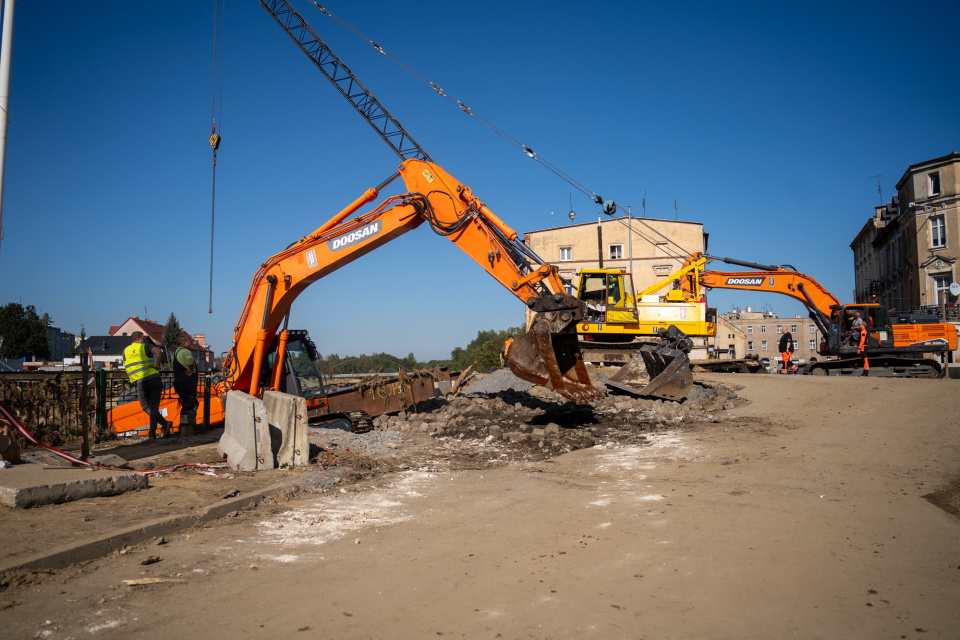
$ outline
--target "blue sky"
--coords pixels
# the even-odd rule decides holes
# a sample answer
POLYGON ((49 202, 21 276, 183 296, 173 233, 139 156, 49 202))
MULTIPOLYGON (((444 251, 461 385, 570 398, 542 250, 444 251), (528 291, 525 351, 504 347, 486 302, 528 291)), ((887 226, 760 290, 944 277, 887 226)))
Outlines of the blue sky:
MULTIPOLYGON (((648 217, 673 218, 676 199, 680 218, 704 223, 712 254, 765 263, 789 263, 815 277, 843 300, 851 299, 854 266, 849 244, 880 201, 876 174, 887 201, 907 166, 960 149, 957 21, 957 2, 891 3, 436 2, 327 1, 330 11, 594 191, 638 212, 646 192, 648 217)), ((16 14, 0 270, 0 303, 34 304, 65 330, 97 335, 134 314, 163 323, 172 311, 189 332, 205 334, 217 353, 227 350, 251 280, 260 264, 394 172, 399 161, 255 0, 232 0, 226 10, 214 246, 213 313, 208 313, 211 193, 210 131, 213 90, 213 3, 19 3, 16 14)), ((413 353, 421 360, 444 357, 483 330, 522 323, 524 306, 447 241, 421 227, 310 287, 295 303, 290 326, 309 329, 322 353, 413 353)), ((304 0, 293 0, 297 10, 437 162, 465 184, 520 233, 564 223, 572 188, 419 82, 304 0)), ((708 300, 724 312, 733 305, 771 308, 784 316, 804 311, 786 298, 714 290, 708 300)), ((578 222, 596 217, 597 206, 573 191, 578 222)))

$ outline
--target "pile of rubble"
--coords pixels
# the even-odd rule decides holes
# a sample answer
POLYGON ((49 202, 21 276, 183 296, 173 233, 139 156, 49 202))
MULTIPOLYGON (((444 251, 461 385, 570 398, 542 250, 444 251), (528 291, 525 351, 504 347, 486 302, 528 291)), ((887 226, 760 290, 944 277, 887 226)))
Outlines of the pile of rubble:
POLYGON ((733 388, 696 385, 687 399, 682 403, 611 394, 591 404, 573 404, 550 390, 530 385, 506 370, 500 370, 469 384, 461 397, 435 399, 422 403, 410 411, 376 417, 372 422, 376 431, 398 431, 408 437, 424 434, 443 440, 478 441, 531 455, 554 455, 592 446, 599 440, 626 443, 643 442, 645 433, 677 426, 682 422, 718 422, 724 410, 738 405, 733 388))

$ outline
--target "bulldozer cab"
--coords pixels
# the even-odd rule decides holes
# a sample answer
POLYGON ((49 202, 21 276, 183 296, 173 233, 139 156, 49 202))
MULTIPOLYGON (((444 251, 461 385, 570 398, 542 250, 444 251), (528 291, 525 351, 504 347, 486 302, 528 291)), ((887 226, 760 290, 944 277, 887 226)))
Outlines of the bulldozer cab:
POLYGON ((577 297, 587 305, 586 322, 625 324, 638 322, 636 302, 631 275, 619 271, 597 270, 582 270, 577 297))

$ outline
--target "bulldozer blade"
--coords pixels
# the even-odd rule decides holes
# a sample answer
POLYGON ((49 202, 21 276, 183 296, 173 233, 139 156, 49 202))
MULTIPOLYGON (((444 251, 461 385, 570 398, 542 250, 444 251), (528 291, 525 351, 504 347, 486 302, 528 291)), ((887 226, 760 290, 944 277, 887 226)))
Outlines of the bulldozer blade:
POLYGON ((537 385, 552 389, 562 396, 574 401, 582 403, 601 398, 603 394, 594 387, 589 377, 579 349, 576 333, 552 334, 546 326, 534 323, 530 331, 514 341, 507 352, 506 361, 511 371, 520 378, 537 385))
POLYGON ((664 345, 656 346, 647 345, 615 374, 606 381, 607 385, 636 396, 644 396, 679 401, 687 397, 692 386, 693 378, 688 355, 684 351, 668 347, 664 345))

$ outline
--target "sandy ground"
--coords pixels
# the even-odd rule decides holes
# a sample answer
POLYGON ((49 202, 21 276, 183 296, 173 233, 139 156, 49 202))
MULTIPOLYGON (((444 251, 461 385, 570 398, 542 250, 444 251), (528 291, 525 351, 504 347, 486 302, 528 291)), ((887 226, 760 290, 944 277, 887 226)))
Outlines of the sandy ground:
POLYGON ((956 381, 756 376, 697 376, 737 383, 748 405, 727 411, 719 421, 680 422, 639 439, 598 438, 595 446, 546 459, 517 460, 459 471, 438 454, 430 464, 394 465, 395 470, 297 499, 266 504, 238 516, 66 570, 8 578, 0 596, 0 629, 10 638, 242 637, 365 638, 459 637, 464 638, 960 638, 960 400, 956 381), (155 584, 131 587, 123 581, 158 577, 155 584))

